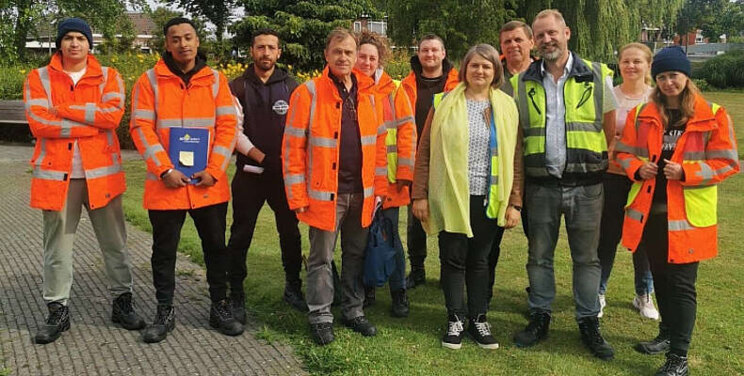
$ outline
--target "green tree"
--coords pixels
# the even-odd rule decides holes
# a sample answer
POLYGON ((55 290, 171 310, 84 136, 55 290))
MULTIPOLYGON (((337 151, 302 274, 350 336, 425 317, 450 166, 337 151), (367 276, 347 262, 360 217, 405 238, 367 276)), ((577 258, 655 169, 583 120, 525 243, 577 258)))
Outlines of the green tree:
POLYGON ((229 23, 229 17, 238 0, 179 0, 173 1, 161 0, 161 3, 168 4, 174 3, 187 12, 199 17, 203 17, 215 25, 215 36, 218 42, 223 41, 223 35, 229 23))
POLYGON ((729 2, 728 0, 686 0, 683 7, 680 11, 677 20, 677 25, 676 30, 683 38, 682 43, 686 44, 690 43, 686 39, 688 33, 693 32, 697 29, 701 29, 704 36, 714 40, 718 40, 717 27, 717 20, 721 15, 729 2))

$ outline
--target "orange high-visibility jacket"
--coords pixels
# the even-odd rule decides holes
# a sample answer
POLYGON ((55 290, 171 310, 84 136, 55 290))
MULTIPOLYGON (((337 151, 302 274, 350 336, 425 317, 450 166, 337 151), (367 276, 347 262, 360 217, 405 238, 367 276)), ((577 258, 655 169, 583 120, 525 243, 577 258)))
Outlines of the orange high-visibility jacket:
MULTIPOLYGON (((415 109, 417 98, 417 93, 416 76, 415 72, 411 71, 407 77, 402 80, 401 85, 405 90, 407 94, 411 104, 413 111, 415 116, 415 109)), ((458 77, 458 71, 454 67, 450 69, 446 79, 444 88, 444 92, 448 92, 455 88, 459 82, 458 77)), ((430 99, 433 101, 433 98, 430 99)))
MULTIPOLYGON (((329 75, 329 68, 325 67, 321 77, 315 78, 299 86, 292 94, 285 128, 282 153, 285 188, 290 209, 307 208, 305 212, 297 214, 298 219, 316 228, 327 231, 335 231, 336 219, 336 206, 342 108, 342 100, 335 85, 329 75)), ((370 226, 374 207, 375 196, 385 196, 387 189, 385 141, 386 130, 381 120, 382 114, 378 93, 374 90, 374 80, 354 70, 358 86, 357 111, 362 151, 362 180, 364 200, 361 222, 362 227, 370 226)))
MULTIPOLYGON (((733 127, 725 109, 715 104, 709 104, 701 97, 696 97, 693 117, 689 120, 683 133, 678 140, 671 160, 682 165, 684 180, 667 180, 668 237, 669 241, 668 262, 678 264, 694 262, 714 257, 717 253, 717 184, 740 170, 733 127)), ((636 171, 647 161, 658 162, 661 155, 664 129, 657 106, 651 102, 632 110, 628 115, 622 138, 616 145, 616 158, 634 183, 629 194, 624 221, 622 245, 634 252, 639 245, 652 203, 656 179, 636 180, 636 171)))
POLYGON ((76 85, 63 70, 61 53, 55 53, 48 66, 30 71, 24 86, 24 99, 27 119, 32 133, 37 139, 33 156, 31 161, 33 173, 31 185, 31 207, 59 211, 63 209, 66 200, 72 166, 74 144, 77 140, 87 185, 90 209, 103 208, 114 198, 125 191, 125 177, 121 165, 120 147, 115 131, 124 112, 125 100, 124 83, 115 69, 101 66, 92 54, 87 56, 86 72, 76 85), (50 108, 56 108, 57 116, 50 113, 50 108))
POLYGON ((226 172, 237 138, 237 117, 227 79, 224 75, 206 66, 197 72, 186 86, 181 78, 172 73, 161 58, 154 67, 141 75, 133 88, 130 132, 135 145, 147 164, 147 177, 145 182, 144 205, 145 209, 162 210, 193 209, 225 202, 231 198, 226 172), (170 127, 188 127, 208 129, 210 136, 210 150, 205 170, 218 181, 211 187, 190 185, 175 189, 167 188, 159 176, 175 166, 168 156, 170 127))
POLYGON ((405 187, 398 191, 396 183, 398 179, 412 181, 417 139, 417 132, 411 104, 405 91, 399 87, 386 72, 383 71, 376 84, 376 89, 381 96, 380 100, 383 108, 383 123, 386 128, 387 177, 389 184, 386 198, 382 205, 384 209, 403 206, 410 203, 409 187, 405 187))

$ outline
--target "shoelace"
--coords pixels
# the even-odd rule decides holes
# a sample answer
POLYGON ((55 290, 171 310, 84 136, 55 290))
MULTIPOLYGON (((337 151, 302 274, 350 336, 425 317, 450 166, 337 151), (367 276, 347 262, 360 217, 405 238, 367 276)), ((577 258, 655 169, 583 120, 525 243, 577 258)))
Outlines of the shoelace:
POLYGON ((215 308, 220 317, 224 318, 228 318, 232 316, 232 313, 227 302, 223 300, 217 303, 216 304, 215 308))
POLYGON ((490 332, 491 325, 487 322, 474 322, 475 327, 481 337, 484 337, 491 336, 491 330, 490 332))
POLYGON ((542 331, 544 326, 542 321, 537 319, 532 319, 528 324, 526 331, 531 332, 538 332, 542 331))
POLYGON ((672 356, 668 358, 665 364, 663 365, 662 370, 664 372, 675 370, 678 366, 682 364, 684 360, 680 357, 674 356, 672 356))
POLYGON ((599 327, 600 326, 588 323, 584 325, 586 331, 590 338, 591 342, 595 343, 596 344, 600 344, 604 341, 599 331, 599 327))
POLYGON ((157 316, 155 322, 156 323, 160 325, 165 325, 166 322, 170 316, 171 312, 171 309, 158 309, 157 316))
POLYGON ((134 312, 132 303, 130 295, 121 295, 117 300, 117 304, 120 310, 125 313, 130 313, 134 312))
POLYGON ((56 310, 52 312, 51 313, 47 321, 48 326, 49 325, 57 325, 64 317, 65 311, 64 307, 61 307, 56 310))
POLYGON ((448 329, 447 334, 451 336, 458 336, 463 332, 464 328, 463 323, 460 321, 450 321, 448 324, 448 329))

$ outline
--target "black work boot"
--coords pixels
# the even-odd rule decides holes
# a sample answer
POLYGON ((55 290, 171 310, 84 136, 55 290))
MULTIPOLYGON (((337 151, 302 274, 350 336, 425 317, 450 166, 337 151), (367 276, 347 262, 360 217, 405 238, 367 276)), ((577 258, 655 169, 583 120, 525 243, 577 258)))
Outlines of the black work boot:
POLYGON ((124 328, 128 330, 139 330, 145 327, 146 325, 145 321, 135 312, 132 300, 132 292, 127 292, 120 295, 113 301, 112 310, 112 321, 119 324, 124 328))
POLYGON ((666 361, 664 365, 655 373, 655 376, 687 376, 689 373, 687 358, 686 356, 681 356, 670 352, 666 354, 666 361))
POLYGON ((246 321, 245 298, 243 294, 230 294, 230 305, 233 317, 239 322, 245 326, 246 321))
POLYGON ((147 326, 142 332, 142 338, 145 343, 156 343, 165 339, 168 333, 172 331, 175 327, 175 312, 172 305, 167 305, 159 304, 157 307, 157 312, 153 323, 147 326))
POLYGON ((359 316, 350 320, 342 319, 342 323, 347 327, 367 337, 375 336, 377 331, 375 326, 364 316, 359 316))
POLYGON ((411 289, 421 285, 425 284, 426 281, 425 270, 423 266, 413 266, 412 264, 411 271, 406 279, 406 288, 411 289))
POLYGON ((298 311, 303 313, 308 312, 308 307, 301 290, 302 282, 300 279, 292 281, 285 281, 285 288, 283 296, 283 300, 288 304, 298 311))
POLYGON ((391 292, 392 303, 391 308, 391 315, 394 317, 408 317, 409 313, 409 302, 407 296, 406 289, 399 289, 391 292))
POLYGON ((318 323, 314 324, 310 324, 310 331, 311 337, 315 343, 321 346, 327 345, 335 340, 334 332, 332 323, 318 323))
POLYGON ((69 308, 57 302, 52 302, 47 305, 49 313, 47 318, 45 324, 41 326, 35 336, 35 343, 40 344, 45 344, 53 342, 58 339, 62 332, 67 331, 70 327, 69 308))
POLYGON ((365 293, 363 305, 363 308, 366 308, 375 304, 376 298, 376 289, 375 287, 371 287, 365 286, 364 289, 365 289, 365 293))
POLYGON ((600 332, 598 317, 594 316, 595 317, 586 317, 579 320, 578 324, 580 331, 582 341, 595 357, 604 360, 611 360, 614 356, 614 351, 610 344, 604 340, 600 332))
POLYGON ((488 349, 497 349, 500 347, 498 343, 491 333, 491 326, 487 321, 486 314, 479 314, 478 316, 469 320, 468 332, 473 339, 481 348, 488 349))
POLYGON ((233 316, 230 302, 226 299, 225 299, 212 303, 210 311, 210 318, 209 320, 210 326, 218 330, 222 334, 230 336, 236 336, 242 334, 244 330, 244 326, 233 316))
POLYGON ((653 355, 663 353, 669 351, 670 345, 670 337, 667 327, 662 323, 659 324, 659 334, 653 339, 649 341, 641 342, 637 343, 634 347, 635 350, 639 352, 644 354, 653 355))
POLYGON ((517 347, 530 347, 535 345, 540 341, 547 338, 551 317, 550 312, 536 312, 530 314, 530 321, 524 330, 515 334, 514 341, 517 347))

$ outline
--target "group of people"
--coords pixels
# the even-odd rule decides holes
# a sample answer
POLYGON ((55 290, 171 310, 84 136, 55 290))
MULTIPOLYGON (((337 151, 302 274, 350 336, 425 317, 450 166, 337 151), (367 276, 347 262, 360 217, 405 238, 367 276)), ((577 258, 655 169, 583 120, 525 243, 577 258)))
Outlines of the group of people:
POLYGON ((83 205, 88 211, 102 251, 113 302, 112 321, 130 330, 141 330, 144 342, 161 342, 175 326, 174 292, 176 251, 186 214, 191 215, 201 239, 211 300, 210 325, 227 336, 244 332, 246 260, 259 212, 266 201, 274 212, 285 274, 284 301, 308 315, 311 338, 321 346, 335 341, 331 305, 339 294, 342 324, 366 337, 378 332, 364 314, 364 307, 374 301, 375 291, 362 283, 367 236, 376 207, 393 223, 397 265, 389 280, 393 317, 408 317, 410 307, 406 290, 425 283, 426 235, 437 235, 447 322, 441 343, 444 348, 459 349, 466 333, 483 349, 499 348, 487 318, 504 230, 522 224, 529 245, 527 258, 529 323, 513 337, 517 347, 532 347, 547 337, 556 293, 553 259, 562 217, 565 222, 573 265, 573 292, 581 340, 596 358, 611 360, 615 351, 601 334, 599 322, 606 305, 605 294, 618 243, 634 252, 636 296, 633 304, 644 318, 661 319, 657 337, 634 348, 645 354, 667 353, 659 375, 687 375, 687 352, 695 320, 697 262, 716 255, 716 186, 740 169, 732 122, 723 107, 705 101, 690 78, 690 63, 681 49, 669 46, 653 56, 648 47, 634 42, 618 50, 618 65, 624 83, 612 88, 612 71, 604 64, 585 60, 567 48, 572 33, 559 11, 547 9, 537 14, 531 27, 517 20, 505 24, 500 31, 500 52, 489 44, 474 45, 463 58, 459 72, 447 59, 443 39, 431 34, 420 39, 410 75, 398 83, 383 70, 390 51, 384 36, 336 29, 327 36, 323 74, 300 85, 276 64, 282 53, 278 33, 261 29, 253 35, 250 52, 254 62, 233 82, 206 65, 193 22, 175 17, 164 26, 165 52, 158 63, 139 78, 132 91, 130 134, 147 165, 144 201, 153 228, 152 267, 158 310, 149 325, 136 313, 132 301, 132 280, 121 201, 125 186, 116 129, 124 112, 125 88, 115 69, 101 66, 89 51, 93 43, 89 26, 75 17, 59 23, 57 51, 48 65, 30 72, 24 91, 28 121, 37 142, 32 161, 31 206, 44 210, 44 297, 50 314, 35 336, 36 343, 51 343, 70 327, 68 301, 72 277, 72 243, 83 205), (170 129, 181 127, 207 129, 210 143, 206 168, 188 177, 169 156, 170 129), (299 220, 310 226, 305 297, 300 276, 302 262, 299 220), (407 243, 411 272, 405 277, 405 255, 398 231, 399 208, 408 205, 407 243), (334 284, 333 254, 341 233, 341 278, 334 284), (234 216, 229 241, 225 242, 227 204, 232 194, 234 216), (238 167, 229 189, 226 170, 234 150, 238 167), (650 295, 654 289, 659 307, 657 312, 650 295))

